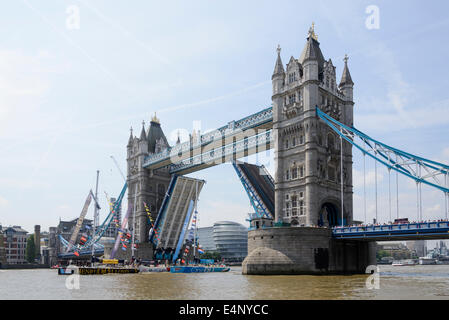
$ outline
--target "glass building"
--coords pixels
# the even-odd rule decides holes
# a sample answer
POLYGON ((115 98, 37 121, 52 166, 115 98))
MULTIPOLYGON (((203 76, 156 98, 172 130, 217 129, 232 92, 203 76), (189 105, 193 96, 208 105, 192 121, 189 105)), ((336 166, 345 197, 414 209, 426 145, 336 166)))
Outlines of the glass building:
POLYGON ((226 261, 242 261, 247 256, 248 252, 248 228, 236 222, 224 221, 214 223, 213 230, 213 237, 218 251, 221 255, 226 261))
POLYGON ((197 232, 197 236, 199 245, 203 248, 203 250, 211 252, 217 251, 217 249, 216 245, 214 241, 213 232, 213 227, 207 227, 203 228, 198 228, 197 232))
POLYGON ((248 228, 236 222, 225 221, 222 221, 214 223, 213 227, 199 228, 197 234, 199 243, 205 251, 211 252, 215 251, 219 252, 225 261, 236 262, 242 262, 247 255, 248 251, 248 228))

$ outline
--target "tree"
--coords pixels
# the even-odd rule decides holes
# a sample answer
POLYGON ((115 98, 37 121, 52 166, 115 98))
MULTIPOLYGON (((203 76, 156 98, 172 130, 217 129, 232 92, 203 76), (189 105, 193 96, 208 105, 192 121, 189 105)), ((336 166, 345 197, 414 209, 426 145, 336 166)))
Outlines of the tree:
POLYGON ((215 251, 210 251, 212 252, 206 252, 199 257, 202 259, 214 259, 216 261, 220 261, 221 259, 221 255, 220 253, 215 251))
POLYGON ((392 255, 387 251, 385 250, 378 250, 376 254, 377 261, 379 261, 384 257, 388 257, 392 255))
POLYGON ((36 249, 34 239, 34 235, 32 235, 28 238, 27 242, 26 251, 26 259, 29 263, 33 263, 35 262, 36 254, 36 249))

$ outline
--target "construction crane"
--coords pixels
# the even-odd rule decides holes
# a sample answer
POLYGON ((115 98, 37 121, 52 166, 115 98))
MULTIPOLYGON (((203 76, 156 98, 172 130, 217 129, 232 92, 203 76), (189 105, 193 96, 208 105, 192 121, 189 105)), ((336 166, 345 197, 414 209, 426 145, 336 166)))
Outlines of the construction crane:
POLYGON ((75 243, 76 240, 79 232, 83 223, 84 219, 86 215, 90 204, 93 197, 93 195, 92 190, 90 190, 86 200, 79 218, 78 217, 77 223, 70 239, 66 252, 70 251, 70 250, 75 243))
POLYGON ((112 155, 110 156, 111 158, 114 162, 124 181, 126 182, 126 179, 117 162, 115 158, 112 155))

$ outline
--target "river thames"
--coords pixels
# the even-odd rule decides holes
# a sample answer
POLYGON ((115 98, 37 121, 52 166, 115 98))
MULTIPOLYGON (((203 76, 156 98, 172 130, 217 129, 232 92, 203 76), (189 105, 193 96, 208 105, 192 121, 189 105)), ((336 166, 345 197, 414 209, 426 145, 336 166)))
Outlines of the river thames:
POLYGON ((369 289, 365 286, 368 275, 334 276, 249 276, 241 274, 241 267, 232 267, 230 272, 226 273, 177 274, 165 273, 115 274, 79 276, 79 290, 72 281, 67 289, 66 282, 69 276, 58 276, 57 270, 46 269, 24 270, 0 270, 0 300, 15 299, 48 299, 52 300, 105 299, 154 300, 158 299, 169 300, 265 300, 356 299, 372 300, 381 299, 449 299, 449 265, 415 266, 392 266, 381 265, 379 276, 379 289, 369 289))

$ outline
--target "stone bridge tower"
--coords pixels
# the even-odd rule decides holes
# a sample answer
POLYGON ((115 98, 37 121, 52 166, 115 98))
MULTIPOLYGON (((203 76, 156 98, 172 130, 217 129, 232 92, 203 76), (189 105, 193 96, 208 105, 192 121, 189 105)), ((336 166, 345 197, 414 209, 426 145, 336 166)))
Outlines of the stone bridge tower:
MULTIPOLYGON (((136 243, 143 243, 148 242, 149 228, 147 221, 147 214, 143 202, 147 204, 150 209, 152 217, 155 221, 171 178, 168 168, 163 168, 155 170, 143 168, 144 158, 151 154, 158 153, 169 147, 167 140, 162 130, 159 119, 155 115, 152 119, 147 132, 145 128, 145 123, 143 123, 141 133, 139 138, 133 136, 132 128, 127 147, 127 171, 128 193, 128 206, 133 207, 136 201, 136 239, 136 243)), ((130 214, 128 225, 131 229, 134 224, 132 214, 130 214)))
MULTIPOLYGON (((341 174, 340 137, 316 115, 316 106, 334 118, 350 126, 353 125, 353 84, 349 71, 346 57, 342 78, 337 86, 336 69, 331 59, 325 60, 320 48, 320 44, 312 26, 309 31, 306 44, 299 58, 291 57, 284 71, 279 46, 277 59, 272 77, 273 91, 273 125, 275 141, 275 221, 289 223, 293 226, 330 226, 341 225, 341 174)), ((344 196, 343 206, 344 224, 351 224, 353 215, 352 194, 352 146, 343 140, 343 174, 344 196)))

